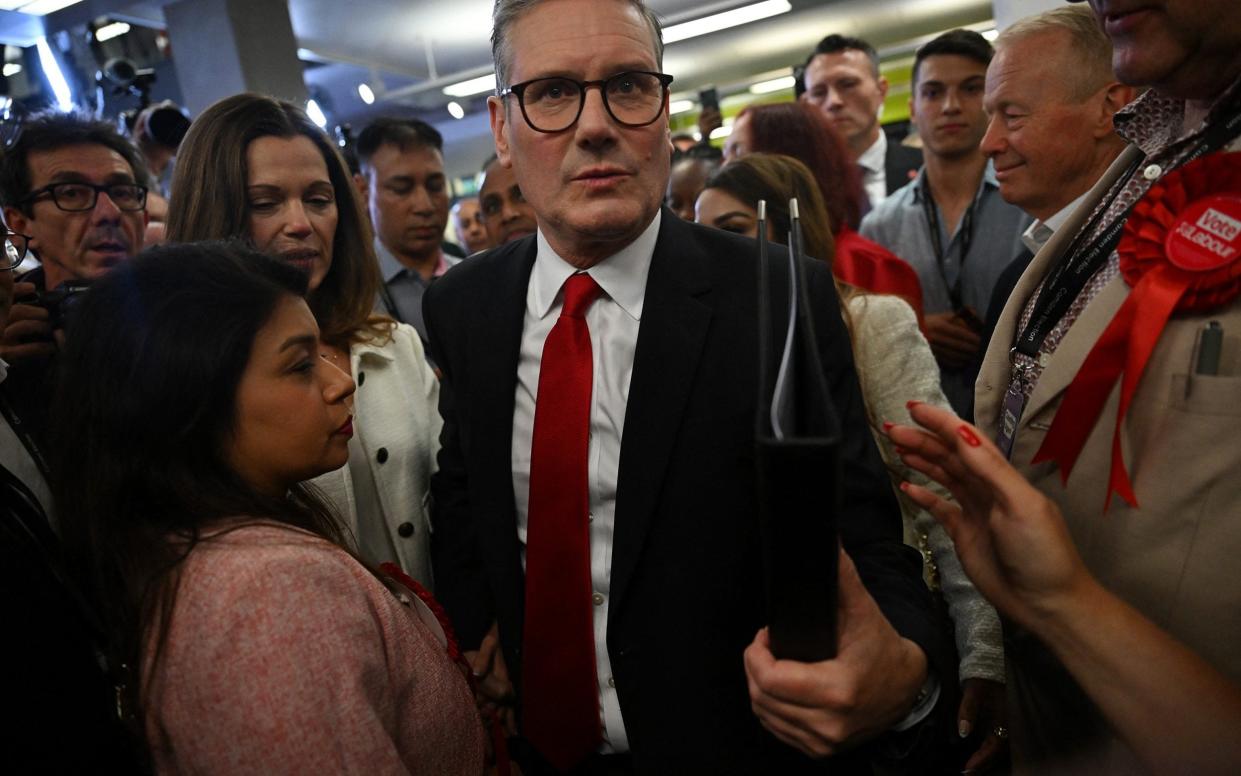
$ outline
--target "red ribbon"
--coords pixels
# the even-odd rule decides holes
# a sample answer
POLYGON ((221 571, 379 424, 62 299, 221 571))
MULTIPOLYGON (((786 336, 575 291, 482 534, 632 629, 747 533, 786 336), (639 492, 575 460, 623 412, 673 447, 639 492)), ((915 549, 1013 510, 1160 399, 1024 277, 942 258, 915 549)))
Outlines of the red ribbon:
POLYGON ((1065 483, 1117 380, 1121 381, 1120 401, 1112 439, 1112 457, 1105 511, 1116 492, 1132 507, 1139 506, 1124 463, 1120 431, 1144 370, 1170 317, 1177 312, 1204 312, 1229 303, 1241 292, 1241 243, 1241 211, 1241 153, 1221 153, 1200 158, 1165 176, 1138 202, 1125 225, 1117 250, 1122 274, 1132 290, 1087 357, 1069 387, 1047 435, 1032 462, 1056 461, 1065 483))

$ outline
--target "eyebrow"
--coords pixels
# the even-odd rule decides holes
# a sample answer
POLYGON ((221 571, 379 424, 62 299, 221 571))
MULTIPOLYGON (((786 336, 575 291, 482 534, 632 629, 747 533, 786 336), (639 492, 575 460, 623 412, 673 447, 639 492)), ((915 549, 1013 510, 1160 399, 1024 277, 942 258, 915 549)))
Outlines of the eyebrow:
MULTIPOLYGON (((80 172, 71 170, 59 172, 51 176, 48 183, 91 183, 91 177, 80 172)), ((135 183, 135 179, 133 175, 117 171, 108 175, 103 178, 106 184, 131 184, 135 183)))
POLYGON ((732 218, 743 218, 753 220, 755 217, 744 211, 731 211, 718 216, 713 220, 713 224, 720 224, 732 218))
POLYGON ((302 346, 310 348, 318 341, 318 337, 312 334, 303 334, 301 335, 296 335, 285 340, 279 349, 281 353, 292 348, 302 346))

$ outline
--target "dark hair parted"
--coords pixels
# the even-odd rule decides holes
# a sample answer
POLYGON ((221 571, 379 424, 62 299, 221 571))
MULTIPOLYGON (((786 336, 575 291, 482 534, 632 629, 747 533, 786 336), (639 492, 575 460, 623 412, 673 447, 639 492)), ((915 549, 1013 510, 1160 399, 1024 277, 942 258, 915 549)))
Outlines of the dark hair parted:
POLYGON ((384 339, 390 335, 392 321, 372 314, 381 281, 369 225, 345 163, 328 137, 312 123, 303 110, 288 102, 247 92, 220 100, 201 113, 193 122, 179 149, 169 206, 167 234, 170 243, 228 239, 250 239, 247 153, 251 142, 262 137, 293 138, 303 135, 314 143, 324 160, 337 204, 338 220, 333 241, 332 263, 320 286, 307 298, 325 341, 342 349, 355 342, 384 339))
MULTIPOLYGON (((311 492, 295 484, 288 499, 266 495, 248 484, 228 464, 226 450, 236 425, 236 396, 257 333, 269 321, 282 299, 302 297, 307 279, 300 270, 237 243, 195 243, 156 247, 111 271, 86 293, 62 355, 49 450, 56 507, 70 567, 75 569, 103 621, 113 666, 140 667, 146 628, 157 620, 165 628, 176 593, 179 564, 210 530, 229 518, 277 520, 309 531, 340 544, 341 532, 329 509, 311 492)), ((141 701, 130 681, 128 701, 141 701)))
MULTIPOLYGON (((545 0, 496 0, 493 10, 493 27, 491 37, 493 62, 495 68, 497 92, 511 84, 511 73, 513 57, 509 39, 511 28, 521 17, 545 0)), ((651 33, 653 51, 658 69, 662 69, 664 46, 662 36, 662 26, 657 15, 640 0, 623 0, 638 12, 651 33)))
POLYGON ((921 63, 931 56, 952 55, 959 56, 976 61, 985 67, 989 65, 994 53, 993 46, 980 34, 968 29, 954 29, 940 35, 918 48, 915 54, 912 78, 914 84, 918 85, 921 63))
POLYGON ((797 198, 805 253, 830 264, 834 256, 834 242, 824 201, 814 177, 805 165, 790 156, 766 153, 752 153, 728 163, 708 178, 705 188, 723 190, 755 210, 760 199, 767 202, 767 217, 774 240, 785 244, 791 227, 789 199, 797 198))
POLYGON ((877 80, 880 74, 880 58, 875 48, 868 42, 860 38, 835 34, 830 34, 819 41, 815 48, 806 60, 805 65, 809 65, 816 55, 835 54, 851 50, 856 50, 865 54, 870 61, 873 75, 877 80))
POLYGON ((63 148, 85 145, 101 145, 119 154, 130 166, 135 182, 146 185, 150 176, 137 148, 117 131, 112 124, 94 119, 85 113, 45 111, 24 119, 18 137, 11 147, 0 154, 0 205, 18 207, 28 216, 32 214, 32 203, 16 204, 30 194, 32 183, 29 160, 30 153, 55 151, 63 148))
POLYGON ((861 218, 864 190, 858 166, 850 161, 840 136, 820 110, 800 102, 748 106, 741 114, 749 117, 751 151, 784 155, 801 161, 810 171, 818 186, 830 218, 832 235, 838 234, 842 228, 857 229, 861 218))
POLYGON ((384 145, 391 145, 403 152, 420 148, 431 148, 442 153, 443 141, 441 133, 428 123, 415 118, 407 118, 403 119, 384 117, 376 120, 364 128, 358 137, 354 147, 361 170, 369 169, 371 157, 384 145))

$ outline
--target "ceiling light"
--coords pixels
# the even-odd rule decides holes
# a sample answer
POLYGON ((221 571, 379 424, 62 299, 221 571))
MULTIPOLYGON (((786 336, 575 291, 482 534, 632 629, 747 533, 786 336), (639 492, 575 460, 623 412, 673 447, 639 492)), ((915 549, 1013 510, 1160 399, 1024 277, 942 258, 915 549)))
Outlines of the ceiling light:
POLYGON ((489 74, 450 85, 441 89, 445 95, 453 97, 466 97, 487 92, 494 92, 496 88, 496 78, 494 72, 489 74))
POLYGON ((4 77, 10 77, 22 72, 22 65, 15 63, 4 63, 2 72, 4 77))
POLYGON ((375 102, 375 95, 371 87, 365 83, 360 83, 357 88, 358 93, 361 99, 365 104, 370 105, 375 102))
POLYGON ((122 22, 115 22, 103 26, 97 29, 95 33, 96 40, 101 43, 123 35, 129 32, 131 28, 129 24, 122 22))
POLYGON ((750 86, 748 91, 753 94, 767 94, 793 88, 796 82, 794 76, 786 76, 757 83, 750 86))
POLYGON ((674 115, 691 111, 695 108, 695 103, 691 100, 686 99, 684 100, 675 100, 670 102, 669 109, 670 114, 674 115))
POLYGON ((68 112, 74 108, 71 90, 55 57, 45 37, 36 40, 36 47, 42 68, 55 97, 58 106, 61 111, 68 112))
POLYGON ((729 136, 733 129, 731 125, 727 125, 716 128, 710 132, 709 139, 714 140, 723 138, 729 136))
POLYGON ((26 4, 17 9, 22 13, 38 16, 45 16, 81 2, 81 0, 36 0, 26 4))
POLYGON ((668 44, 734 27, 789 12, 792 8, 789 0, 763 0, 763 1, 744 6, 724 12, 667 27, 663 31, 663 42, 668 44))
POLYGON ((999 30, 994 28, 982 32, 981 34, 983 38, 984 38, 990 42, 994 42, 998 38, 999 34, 999 30))
POLYGON ((450 101, 446 106, 449 113, 453 118, 459 120, 464 118, 465 112, 462 106, 457 101, 450 101))
POLYGON ((306 106, 306 112, 310 119, 318 126, 322 129, 326 129, 327 123, 327 119, 323 111, 317 101, 312 98, 307 101, 306 106))

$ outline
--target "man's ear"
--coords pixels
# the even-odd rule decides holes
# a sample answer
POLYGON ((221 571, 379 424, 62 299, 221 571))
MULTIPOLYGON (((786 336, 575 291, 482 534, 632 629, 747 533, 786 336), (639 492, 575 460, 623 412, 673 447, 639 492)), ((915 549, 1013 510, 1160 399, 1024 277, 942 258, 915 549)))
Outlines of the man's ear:
POLYGON ((511 157, 508 136, 509 120, 505 99, 495 96, 488 96, 487 101, 490 121, 497 158, 504 167, 511 167, 511 157))
POLYGON ((877 82, 879 92, 881 96, 881 107, 888 93, 890 85, 888 80, 884 77, 880 76, 877 82))
POLYGON ((1100 128, 1097 134, 1102 135, 1110 134, 1115 129, 1113 120, 1116 113, 1136 98, 1138 90, 1131 86, 1117 82, 1113 82, 1104 89, 1101 104, 1103 114, 1100 118, 1100 128))
POLYGON ((362 172, 351 174, 351 179, 354 187, 361 198, 361 202, 364 210, 369 210, 369 183, 368 179, 362 172))
MULTIPOLYGON (((32 231, 30 227, 30 222, 32 219, 16 207, 10 206, 6 206, 3 210, 4 220, 10 230, 21 234, 32 235, 32 231)), ((36 242, 33 238, 30 242, 31 246, 37 248, 36 242)))

